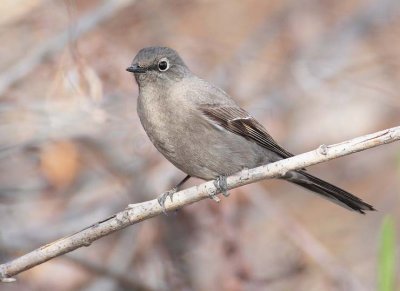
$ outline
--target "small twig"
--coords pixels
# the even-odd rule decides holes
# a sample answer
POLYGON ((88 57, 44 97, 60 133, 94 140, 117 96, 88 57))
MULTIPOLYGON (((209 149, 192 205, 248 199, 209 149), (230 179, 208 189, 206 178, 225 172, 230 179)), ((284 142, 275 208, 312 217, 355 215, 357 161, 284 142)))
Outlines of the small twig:
POLYGON ((313 259, 316 264, 337 284, 344 288, 339 290, 355 290, 360 291, 365 290, 369 290, 365 285, 364 287, 365 282, 360 281, 353 273, 350 269, 340 263, 329 251, 325 246, 321 243, 297 220, 287 213, 276 203, 265 194, 263 188, 255 184, 250 188, 250 192, 257 194, 252 196, 254 205, 270 214, 284 233, 289 238, 297 245, 299 249, 313 259))
MULTIPOLYGON (((114 215, 108 219, 93 225, 77 233, 46 245, 0 266, 0 278, 3 282, 8 281, 13 276, 53 258, 72 251, 83 246, 88 246, 95 240, 131 225, 153 217, 163 213, 163 209, 156 199, 133 205, 129 208, 114 215)), ((228 189, 236 188, 240 186, 252 183, 264 179, 277 177, 283 173, 292 170, 300 169, 377 146, 400 140, 400 126, 359 137, 337 144, 324 147, 323 153, 318 149, 273 163, 252 169, 244 170, 235 175, 229 176, 227 180, 228 189)), ((209 181, 200 185, 179 192, 174 195, 173 201, 167 200, 165 204, 166 209, 171 211, 193 203, 203 199, 209 198, 210 194, 217 191, 213 181, 209 181)))
POLYGON ((4 72, 0 73, 0 99, 8 88, 25 77, 35 69, 45 58, 53 55, 62 49, 71 41, 75 40, 96 27, 100 23, 108 19, 126 6, 135 2, 135 0, 120 0, 116 1, 106 1, 101 5, 86 15, 79 19, 77 23, 71 25, 76 29, 67 28, 56 36, 45 41, 30 49, 30 53, 21 59, 11 67, 4 72))
POLYGON ((142 282, 135 280, 135 276, 127 272, 123 271, 119 269, 117 270, 105 265, 86 258, 82 258, 82 257, 73 253, 67 254, 67 258, 76 263, 86 268, 91 271, 103 276, 108 277, 113 279, 122 285, 128 287, 132 290, 152 291, 153 289, 142 282))

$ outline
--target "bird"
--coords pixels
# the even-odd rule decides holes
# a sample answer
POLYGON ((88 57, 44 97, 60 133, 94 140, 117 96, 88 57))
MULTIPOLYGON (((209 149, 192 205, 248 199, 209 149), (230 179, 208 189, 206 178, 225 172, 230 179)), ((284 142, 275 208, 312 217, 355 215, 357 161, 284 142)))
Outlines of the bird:
MULTIPOLYGON (((140 50, 134 58, 130 66, 126 70, 133 74, 139 89, 139 94, 137 100, 137 112, 143 127, 152 143, 163 156, 179 169, 188 175, 173 188, 158 197, 159 204, 164 208, 167 197, 172 199, 172 195, 191 177, 195 177, 205 180, 214 180, 215 184, 220 192, 226 195, 226 177, 243 170, 274 162, 294 156, 275 141, 262 124, 241 107, 222 89, 198 77, 189 69, 176 51, 167 47, 147 47, 140 50)), ((286 172, 279 178, 300 186, 346 208, 363 214, 367 211, 375 210, 374 207, 352 194, 334 185, 312 175, 303 169, 286 172)))

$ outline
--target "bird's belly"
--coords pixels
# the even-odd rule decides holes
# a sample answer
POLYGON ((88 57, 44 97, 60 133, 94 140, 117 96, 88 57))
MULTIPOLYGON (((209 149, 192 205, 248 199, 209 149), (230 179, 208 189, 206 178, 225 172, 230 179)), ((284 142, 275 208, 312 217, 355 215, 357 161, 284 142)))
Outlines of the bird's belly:
POLYGON ((189 175, 207 180, 213 179, 221 175, 229 175, 237 172, 245 168, 251 168, 263 164, 265 160, 263 149, 254 143, 230 132, 224 131, 218 131, 213 128, 211 129, 204 125, 198 123, 189 125, 178 133, 172 127, 164 128, 163 134, 156 145, 157 149, 171 162, 178 168, 189 175))
POLYGON ((208 120, 182 108, 179 112, 174 108, 168 112, 168 105, 159 110, 154 109, 155 103, 151 103, 151 111, 149 106, 138 111, 140 119, 145 130, 155 147, 172 163, 178 168, 189 175, 207 180, 213 179, 221 175, 229 175, 237 172, 245 168, 251 168, 272 161, 265 150, 257 144, 229 131, 212 126, 208 120))

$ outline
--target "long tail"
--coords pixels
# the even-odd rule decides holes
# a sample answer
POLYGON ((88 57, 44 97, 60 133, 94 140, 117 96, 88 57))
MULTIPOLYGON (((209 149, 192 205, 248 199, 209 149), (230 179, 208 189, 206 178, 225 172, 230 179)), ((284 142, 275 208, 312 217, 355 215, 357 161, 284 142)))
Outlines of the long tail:
POLYGON ((348 192, 333 185, 316 177, 311 175, 304 171, 291 171, 284 176, 283 179, 303 187, 319 194, 333 202, 346 208, 365 214, 365 211, 371 211, 375 210, 374 207, 348 192))

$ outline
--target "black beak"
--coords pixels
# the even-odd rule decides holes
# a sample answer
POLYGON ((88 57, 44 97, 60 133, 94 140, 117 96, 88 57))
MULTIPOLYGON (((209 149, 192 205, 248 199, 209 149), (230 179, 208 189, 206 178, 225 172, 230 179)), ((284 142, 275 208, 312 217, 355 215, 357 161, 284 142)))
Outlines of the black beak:
POLYGON ((129 71, 127 72, 136 73, 145 73, 146 71, 146 69, 139 66, 137 65, 139 64, 133 64, 125 70, 129 71))

